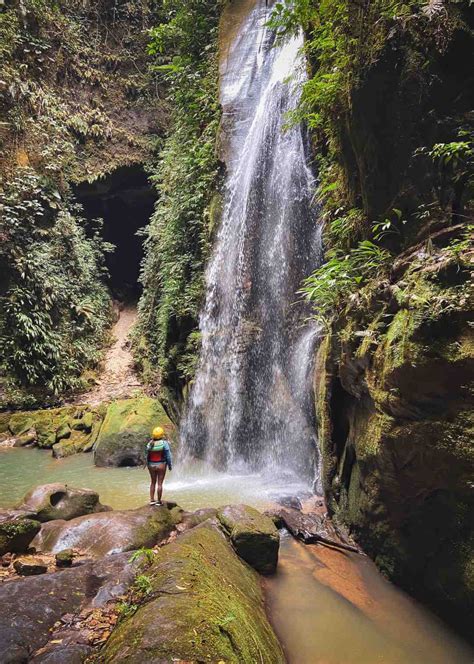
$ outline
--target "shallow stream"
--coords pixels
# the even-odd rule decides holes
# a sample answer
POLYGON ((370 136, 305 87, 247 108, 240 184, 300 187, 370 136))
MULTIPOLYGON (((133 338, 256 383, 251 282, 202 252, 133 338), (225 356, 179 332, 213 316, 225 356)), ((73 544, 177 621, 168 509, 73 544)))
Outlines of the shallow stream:
MULTIPOLYGON (((369 559, 355 554, 337 552, 318 546, 306 546, 283 534, 278 573, 264 582, 269 616, 284 647, 289 664, 468 664, 474 662, 474 655, 442 623, 383 578, 369 559)), ((137 468, 96 468, 91 455, 79 455, 56 461, 46 450, 0 449, 0 507, 8 507, 18 503, 26 492, 35 486, 49 482, 65 482, 73 486, 82 486, 98 491, 102 502, 118 509, 137 507, 147 502, 148 476, 145 470, 137 468)), ((269 506, 277 495, 301 493, 308 488, 288 477, 277 479, 246 473, 233 475, 208 471, 205 467, 193 466, 192 470, 174 471, 167 476, 164 498, 175 501, 188 510, 231 503, 244 502, 259 508, 269 506)))

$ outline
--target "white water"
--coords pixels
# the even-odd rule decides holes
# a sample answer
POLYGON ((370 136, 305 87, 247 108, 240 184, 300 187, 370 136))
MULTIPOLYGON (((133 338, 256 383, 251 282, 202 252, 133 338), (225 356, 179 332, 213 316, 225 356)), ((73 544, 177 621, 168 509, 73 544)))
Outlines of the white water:
POLYGON ((296 295, 302 279, 312 271, 320 259, 320 235, 316 210, 310 208, 316 181, 309 167, 306 134, 300 125, 284 130, 288 112, 296 107, 305 75, 305 64, 301 55, 302 35, 274 47, 274 35, 266 27, 270 12, 264 0, 259 0, 241 27, 221 71, 221 96, 227 170, 223 218, 206 278, 207 289, 205 306, 201 315, 202 350, 199 367, 182 427, 182 445, 190 455, 200 457, 219 467, 235 471, 246 468, 282 478, 286 484, 294 475, 311 480, 318 468, 312 393, 312 360, 316 338, 316 329, 304 322, 308 313, 296 295))

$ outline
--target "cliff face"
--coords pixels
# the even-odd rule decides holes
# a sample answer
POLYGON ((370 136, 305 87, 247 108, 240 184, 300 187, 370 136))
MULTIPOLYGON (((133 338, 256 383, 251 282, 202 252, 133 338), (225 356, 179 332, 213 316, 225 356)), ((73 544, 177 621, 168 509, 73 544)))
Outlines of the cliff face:
POLYGON ((429 255, 423 244, 395 262, 391 278, 377 285, 367 297, 351 303, 321 344, 317 360, 316 391, 320 443, 324 457, 324 481, 331 509, 337 518, 349 526, 382 570, 398 583, 413 592, 452 619, 468 624, 466 609, 472 606, 473 497, 470 484, 474 463, 472 440, 473 426, 469 387, 473 375, 474 347, 469 321, 472 311, 467 301, 469 275, 464 257, 456 255, 446 246, 448 234, 442 233, 435 237, 429 255))
MULTIPOLYGON (((472 406, 474 343, 471 326, 472 208, 472 74, 466 67, 467 53, 472 54, 472 31, 464 5, 410 3, 411 15, 386 17, 384 41, 379 34, 377 56, 356 59, 351 65, 348 97, 335 95, 336 116, 325 115, 324 102, 306 92, 309 122, 321 111, 315 126, 315 142, 322 174, 321 198, 327 251, 334 272, 319 272, 306 290, 325 326, 314 372, 319 441, 324 458, 324 485, 330 509, 337 520, 347 525, 381 569, 393 580, 430 605, 460 630, 468 633, 474 600, 472 471, 474 464, 472 406), (371 254, 364 264, 361 258, 364 247, 371 254)), ((352 20, 367 20, 355 39, 362 53, 361 38, 369 45, 385 19, 372 23, 370 12, 341 3, 359 14, 352 20)), ((313 48, 313 84, 326 70, 324 47, 313 48)), ((309 22, 308 39, 314 44, 326 17, 320 12, 319 28, 309 22)))

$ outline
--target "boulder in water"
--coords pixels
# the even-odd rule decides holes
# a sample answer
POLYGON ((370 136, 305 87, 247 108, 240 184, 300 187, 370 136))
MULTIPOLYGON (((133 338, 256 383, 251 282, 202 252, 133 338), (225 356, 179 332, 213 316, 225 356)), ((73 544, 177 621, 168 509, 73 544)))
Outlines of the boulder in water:
POLYGON ((240 561, 215 522, 206 521, 159 550, 148 573, 153 589, 134 615, 120 623, 114 631, 101 655, 103 661, 112 664, 142 661, 152 663, 177 661, 194 662, 224 662, 228 663, 257 662, 264 664, 283 664, 285 657, 265 614, 260 584, 254 571, 240 561))
POLYGON ((168 503, 160 507, 145 507, 132 510, 112 511, 82 516, 67 522, 58 520, 45 524, 33 542, 36 549, 43 552, 57 553, 69 547, 85 554, 97 557, 156 545, 166 539, 182 517, 182 510, 173 503, 168 503))
POLYGON ((231 505, 219 509, 217 516, 228 535, 238 555, 261 574, 271 574, 276 571, 280 539, 278 530, 271 519, 250 506, 244 505, 231 505))
POLYGON ((134 399, 118 400, 109 406, 97 440, 94 459, 97 466, 137 466, 145 463, 145 448, 153 427, 159 426, 163 427, 168 437, 173 438, 175 431, 174 426, 166 414, 162 406, 157 400, 142 396, 134 399))
POLYGON ((18 509, 40 521, 45 522, 57 519, 68 520, 83 515, 106 511, 110 509, 99 502, 99 494, 89 489, 74 488, 62 483, 53 483, 36 487, 24 497, 23 503, 18 509))
POLYGON ((41 525, 37 520, 26 518, 21 513, 5 512, 0 515, 0 556, 8 552, 15 553, 25 553, 36 535, 40 531, 41 525))

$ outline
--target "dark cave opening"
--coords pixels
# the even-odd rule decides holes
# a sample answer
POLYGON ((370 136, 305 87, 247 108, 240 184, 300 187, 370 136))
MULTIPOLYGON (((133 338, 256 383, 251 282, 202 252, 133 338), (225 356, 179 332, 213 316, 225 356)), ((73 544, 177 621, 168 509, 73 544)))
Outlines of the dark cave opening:
POLYGON ((102 178, 91 183, 82 183, 76 187, 74 192, 77 200, 82 205, 86 219, 90 220, 100 217, 104 220, 102 235, 105 241, 115 245, 115 251, 107 255, 106 262, 109 273, 108 284, 114 298, 123 301, 137 301, 141 292, 141 287, 138 281, 143 252, 143 238, 136 233, 147 224, 153 212, 156 195, 141 164, 137 164, 118 168, 102 178))

